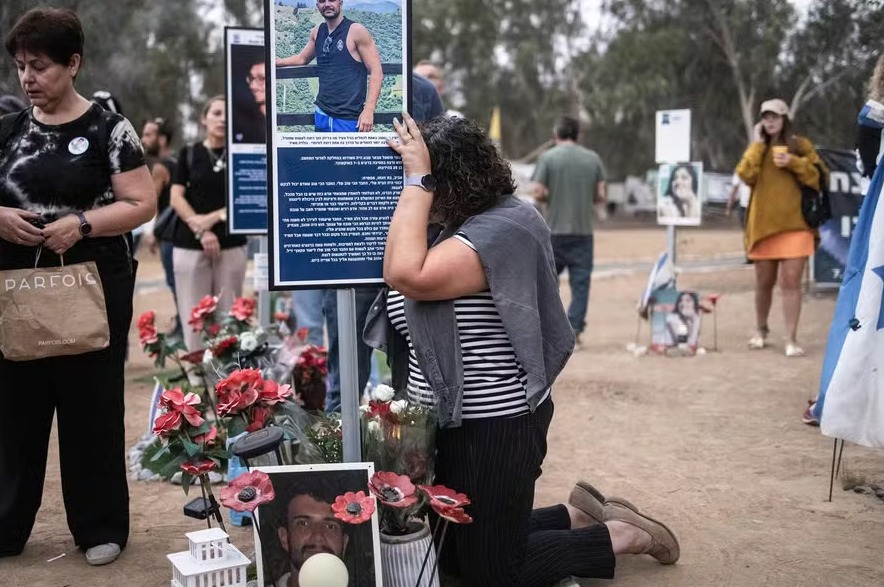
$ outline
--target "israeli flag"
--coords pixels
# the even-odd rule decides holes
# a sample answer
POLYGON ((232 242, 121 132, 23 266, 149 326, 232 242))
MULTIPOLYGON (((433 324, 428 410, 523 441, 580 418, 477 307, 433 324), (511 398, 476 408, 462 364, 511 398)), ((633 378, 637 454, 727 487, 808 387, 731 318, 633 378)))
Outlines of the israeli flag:
POLYGON ((651 271, 644 291, 641 298, 638 303, 637 308, 640 315, 646 316, 653 296, 654 292, 662 288, 667 287, 674 286, 675 280, 675 269, 669 257, 668 252, 663 252, 658 258, 651 271))
POLYGON ((884 184, 884 166, 878 165, 863 204, 851 242, 849 254, 828 340, 821 378, 820 391, 814 411, 824 435, 847 440, 867 447, 884 447, 884 295, 884 204, 879 205, 884 184))

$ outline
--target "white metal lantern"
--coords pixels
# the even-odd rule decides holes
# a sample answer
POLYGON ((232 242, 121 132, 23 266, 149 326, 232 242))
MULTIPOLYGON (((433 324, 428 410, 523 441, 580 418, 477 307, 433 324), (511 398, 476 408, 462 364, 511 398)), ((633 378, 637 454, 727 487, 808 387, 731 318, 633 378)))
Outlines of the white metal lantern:
POLYGON ((170 587, 245 587, 247 583, 246 570, 250 560, 228 541, 228 534, 218 527, 186 534, 189 542, 189 550, 167 555, 173 567, 173 576, 170 587))

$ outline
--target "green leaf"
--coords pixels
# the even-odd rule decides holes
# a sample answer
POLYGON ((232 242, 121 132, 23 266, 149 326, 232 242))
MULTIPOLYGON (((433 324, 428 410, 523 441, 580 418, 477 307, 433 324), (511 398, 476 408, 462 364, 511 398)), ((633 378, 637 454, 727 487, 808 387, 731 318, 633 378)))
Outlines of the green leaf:
POLYGON ((243 419, 239 417, 231 418, 228 428, 228 437, 234 437, 239 435, 246 431, 247 425, 243 419))
POLYGON ((189 493, 189 489, 194 480, 193 476, 187 473, 182 471, 182 477, 181 479, 182 483, 182 487, 186 495, 190 494, 189 493))
POLYGON ((188 440, 182 438, 182 443, 185 450, 188 456, 192 458, 200 452, 200 445, 196 443, 191 442, 188 440))
POLYGON ((171 452, 169 446, 165 444, 160 450, 155 453, 151 459, 151 462, 155 462, 171 452))
POLYGON ((177 472, 181 470, 180 466, 189 459, 184 455, 180 455, 172 460, 164 467, 158 472, 162 477, 169 478, 173 476, 177 472))
POLYGON ((211 425, 208 421, 204 421, 200 426, 193 429, 191 433, 193 435, 199 435, 208 433, 211 427, 211 425))

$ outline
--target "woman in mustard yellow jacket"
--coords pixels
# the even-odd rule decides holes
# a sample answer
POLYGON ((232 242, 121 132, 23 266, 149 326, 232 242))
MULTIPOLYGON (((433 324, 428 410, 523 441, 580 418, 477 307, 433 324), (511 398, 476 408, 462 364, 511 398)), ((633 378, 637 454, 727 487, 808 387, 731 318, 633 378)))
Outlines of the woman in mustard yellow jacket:
POLYGON ((756 271, 756 332, 749 342, 750 348, 761 349, 767 345, 768 323, 774 285, 779 277, 786 334, 785 353, 787 357, 803 356, 804 351, 797 343, 797 330, 801 308, 801 280, 808 257, 814 252, 816 234, 805 223, 801 210, 801 184, 818 189, 819 173, 816 165, 822 163, 811 141, 790 133, 789 107, 783 100, 775 99, 763 102, 760 111, 761 121, 754 127, 754 139, 745 152, 737 168, 737 174, 752 190, 745 232, 745 245, 748 258, 754 262, 756 271))

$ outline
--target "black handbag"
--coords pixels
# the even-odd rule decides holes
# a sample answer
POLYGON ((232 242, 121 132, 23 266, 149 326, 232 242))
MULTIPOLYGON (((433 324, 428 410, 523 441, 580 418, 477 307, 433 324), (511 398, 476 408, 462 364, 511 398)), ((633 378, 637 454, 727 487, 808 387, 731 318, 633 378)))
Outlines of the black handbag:
POLYGON ((828 173, 818 162, 815 166, 819 173, 820 190, 801 184, 801 211, 805 222, 809 228, 817 228, 832 217, 828 186, 828 173))
POLYGON ((169 206, 158 215, 153 228, 153 233, 157 240, 167 242, 172 241, 180 218, 172 207, 169 206))

